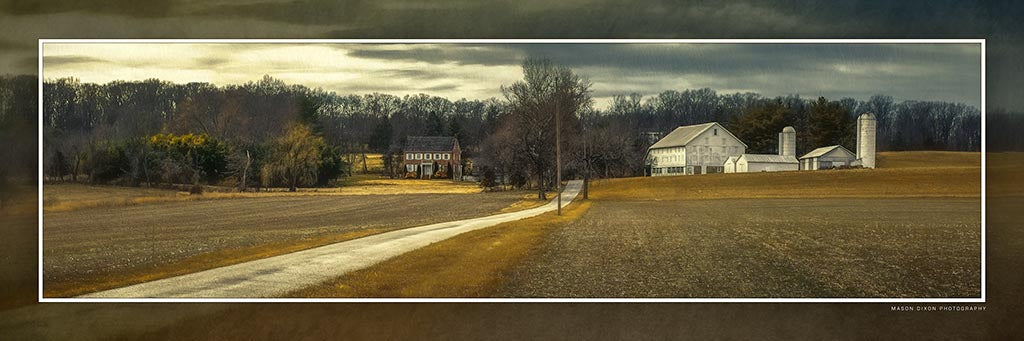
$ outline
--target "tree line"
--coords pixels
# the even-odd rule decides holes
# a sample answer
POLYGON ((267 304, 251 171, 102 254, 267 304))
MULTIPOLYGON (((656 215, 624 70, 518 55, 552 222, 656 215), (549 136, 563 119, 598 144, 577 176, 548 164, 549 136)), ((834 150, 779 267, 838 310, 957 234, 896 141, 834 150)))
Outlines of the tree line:
MULTIPOLYGON (((880 94, 864 101, 852 99, 807 99, 796 96, 765 97, 755 93, 720 94, 710 89, 668 90, 649 97, 636 94, 616 96, 608 109, 594 109, 589 82, 566 67, 543 60, 530 60, 523 62, 524 80, 502 87, 502 97, 483 100, 454 100, 422 94, 401 97, 387 94, 347 95, 285 83, 270 77, 239 85, 216 86, 208 83, 177 84, 154 79, 93 84, 70 79, 45 80, 43 98, 44 170, 51 178, 128 184, 193 183, 294 187, 328 185, 345 174, 346 164, 358 153, 384 153, 385 173, 396 174, 405 137, 416 135, 446 135, 458 137, 466 159, 473 160, 477 175, 493 174, 487 181, 540 189, 551 188, 553 176, 553 116, 558 113, 562 126, 566 178, 583 175, 614 177, 642 174, 645 150, 652 142, 645 133, 667 133, 678 126, 718 120, 749 145, 749 153, 775 153, 777 133, 787 124, 797 128, 798 154, 823 145, 840 144, 854 149, 854 121, 860 113, 871 111, 878 117, 878 150, 980 150, 980 110, 960 103, 901 101, 880 94), (155 140, 179 141, 199 138, 203 143, 186 148, 155 145, 155 140)), ((5 136, 34 131, 35 105, 35 76, 0 77, 0 112, 5 136)), ((1008 149, 1021 148, 1015 134, 999 134, 996 139, 1008 149)), ((1020 115, 998 113, 993 118, 1006 122, 996 129, 1020 124, 1020 115)), ((8 158, 34 158, 34 152, 8 158)))

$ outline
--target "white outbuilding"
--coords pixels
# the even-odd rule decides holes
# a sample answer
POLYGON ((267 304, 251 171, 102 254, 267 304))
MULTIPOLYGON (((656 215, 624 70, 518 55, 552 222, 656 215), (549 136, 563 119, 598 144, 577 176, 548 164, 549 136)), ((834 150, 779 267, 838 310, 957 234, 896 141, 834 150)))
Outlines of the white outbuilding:
POLYGON ((787 155, 761 154, 744 154, 735 161, 735 172, 739 173, 748 172, 763 172, 786 171, 796 171, 800 169, 799 161, 793 156, 787 155))
POLYGON ((739 157, 737 156, 730 156, 726 161, 724 164, 724 173, 735 173, 736 171, 736 162, 739 157))
POLYGON ((857 159, 857 155, 840 145, 834 145, 825 147, 818 148, 800 157, 800 169, 805 170, 815 170, 826 169, 843 166, 851 166, 857 159))
POLYGON ((796 140, 796 133, 793 127, 787 126, 779 133, 778 150, 778 154, 743 154, 729 158, 723 165, 726 173, 764 172, 783 171, 795 171, 800 169, 799 161, 795 158, 796 140))
POLYGON ((649 147, 644 161, 649 168, 649 175, 654 176, 701 174, 709 173, 724 173, 724 162, 731 156, 738 156, 743 154, 748 146, 717 122, 710 122, 702 124, 678 127, 649 147))

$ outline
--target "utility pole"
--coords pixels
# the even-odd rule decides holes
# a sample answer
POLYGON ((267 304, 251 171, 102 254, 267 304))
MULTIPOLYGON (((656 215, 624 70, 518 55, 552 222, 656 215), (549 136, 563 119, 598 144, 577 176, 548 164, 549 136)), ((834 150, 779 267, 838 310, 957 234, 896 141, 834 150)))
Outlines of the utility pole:
POLYGON ((561 209, 562 205, 561 200, 561 170, 560 147, 560 102, 558 102, 556 97, 555 115, 556 131, 556 173, 557 205, 557 215, 561 216, 561 209))
POLYGON ((588 121, 583 121, 582 128, 584 133, 583 140, 583 152, 585 163, 586 168, 584 173, 583 192, 583 199, 588 199, 588 187, 590 175, 590 161, 587 148, 587 141, 589 136, 587 127, 588 121))

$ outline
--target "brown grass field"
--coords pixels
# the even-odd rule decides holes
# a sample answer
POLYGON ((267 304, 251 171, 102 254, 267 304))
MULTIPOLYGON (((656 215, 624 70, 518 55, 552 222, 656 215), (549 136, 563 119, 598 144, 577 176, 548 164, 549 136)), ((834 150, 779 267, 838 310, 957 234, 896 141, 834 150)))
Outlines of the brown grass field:
POLYGON ((350 273, 324 284, 293 292, 289 297, 490 297, 504 281, 507 270, 531 253, 550 229, 578 218, 588 210, 589 201, 581 204, 575 203, 564 208, 562 217, 550 212, 539 216, 466 233, 458 236, 400 256, 366 269, 350 273))
POLYGON ((690 297, 709 298, 764 297, 980 297, 980 199, 922 198, 916 199, 854 198, 849 199, 732 199, 638 202, 632 201, 595 201, 587 215, 552 232, 534 255, 518 266, 498 296, 519 297, 690 297))
MULTIPOLYGON (((875 228, 874 239, 857 240, 859 247, 890 248, 882 239, 903 237, 916 223, 936 216, 934 235, 924 234, 919 238, 934 238, 930 251, 945 236, 959 236, 948 241, 958 250, 971 251, 960 242, 976 240, 980 210, 980 170, 978 153, 914 152, 881 154, 878 162, 891 168, 747 174, 715 174, 699 176, 612 179, 594 182, 590 195, 596 209, 572 223, 562 218, 548 223, 536 218, 459 236, 319 286, 300 291, 296 295, 359 297, 450 296, 569 295, 582 294, 621 295, 613 292, 527 290, 531 272, 539 280, 547 278, 518 263, 543 267, 544 259, 525 256, 553 254, 556 259, 580 259, 607 246, 580 244, 571 246, 537 242, 582 223, 584 231, 604 231, 599 235, 609 241, 633 241, 644 236, 635 225, 654 226, 654 231, 690 231, 701 237, 713 231, 733 239, 707 239, 725 244, 695 244, 685 234, 658 248, 679 251, 712 247, 724 253, 704 255, 706 272, 725 255, 738 255, 755 249, 734 237, 741 234, 768 244, 792 240, 800 243, 776 248, 793 249, 812 240, 829 250, 863 251, 846 242, 813 239, 855 234, 858 229, 875 228), (802 198, 815 200, 801 202, 803 216, 756 208, 763 204, 802 198), (429 289, 442 282, 411 275, 417 269, 433 269, 423 273, 458 273, 450 288, 429 289), (917 209, 890 213, 872 204, 878 202, 917 209), (492 266, 452 261, 461 253, 492 266), (696 220, 684 218, 704 210, 715 213, 696 220), (736 227, 723 228, 730 215, 737 219, 736 227), (755 235, 767 227, 775 230, 777 235, 755 235), (849 223, 858 212, 868 217, 857 223, 849 223), (545 229, 522 229, 531 225, 560 227, 545 229), (496 281, 493 277, 506 278, 514 272, 517 279, 496 281), (821 218, 840 213, 846 215, 836 219, 821 218), (811 231, 829 232, 812 238, 811 231), (714 206, 693 208, 695 202, 714 206), (771 240, 771 236, 790 239, 771 240)), ((529 194, 509 193, 483 208, 467 210, 451 216, 409 217, 409 212, 433 212, 439 209, 407 207, 411 201, 378 195, 352 201, 346 194, 375 194, 418 190, 447 193, 478 193, 478 187, 442 181, 392 180, 359 176, 342 189, 294 193, 259 193, 259 199, 225 196, 236 200, 196 201, 177 193, 157 190, 106 188, 95 194, 87 186, 55 186, 47 195, 55 196, 57 205, 81 203, 103 196, 125 200, 173 201, 167 203, 127 206, 123 203, 65 212, 55 208, 47 212, 44 254, 48 296, 67 296, 295 251, 397 228, 495 212, 524 209, 543 204, 529 194), (101 246, 129 234, 129 230, 146 237, 120 243, 128 246, 111 252, 101 246), (388 214, 368 214, 372 207, 389 207, 388 214), (346 216, 345 223, 322 225, 336 216, 346 216), (251 226, 264 226, 273 226, 252 231, 251 226)), ((841 281, 828 284, 846 289, 804 283, 788 292, 793 295, 857 295, 972 295, 977 288, 967 286, 882 290, 890 281, 853 284, 841 281)), ((671 286, 643 293, 649 296, 786 295, 783 283, 770 291, 687 291, 671 286)), ((808 278, 826 275, 841 262, 842 255, 825 255, 837 264, 801 269, 808 278)), ((782 259, 769 257, 767 249, 738 259, 767 261, 750 268, 769 268, 782 259)), ((972 259, 961 254, 958 274, 969 279, 972 259)), ((638 249, 622 256, 634 260, 655 257, 638 249)), ((650 278, 683 270, 671 267, 649 272, 650 278)), ((841 269, 832 273, 869 273, 879 268, 841 269)), ((489 194, 456 195, 470 203, 489 194)), ((935 261, 928 271, 952 264, 950 260, 935 261)), ((614 274, 614 268, 596 267, 589 272, 614 274)), ((901 257, 879 258, 891 265, 901 257)), ((795 256, 788 261, 805 265, 806 261, 795 256)), ((607 283, 593 282, 592 288, 607 288, 607 283)), ((910 257, 925 250, 906 249, 910 257)), ((778 271, 798 271, 796 264, 778 271)))
MULTIPOLYGON (((978 153, 913 152, 881 154, 880 160, 892 168, 798 172, 614 179, 599 181, 592 186, 591 209, 574 221, 558 220, 554 229, 544 221, 514 222, 456 237, 325 284, 294 293, 299 296, 384 297, 452 297, 714 297, 976 297, 980 291, 980 158, 978 153), (511 267, 498 269, 455 261, 459 249, 488 249, 487 241, 500 238, 498 234, 482 240, 483 231, 515 235, 536 223, 544 236, 532 236, 528 253, 511 267), (416 278, 414 269, 431 269, 430 273, 455 273, 459 276, 416 278), (502 280, 495 284, 489 279, 497 274, 502 280), (474 289, 453 291, 445 287, 474 289)), ((474 254, 475 263, 487 254, 474 254)))
POLYGON ((154 203, 195 201, 202 200, 251 198, 315 196, 348 195, 441 194, 462 194, 481 193, 481 188, 474 183, 440 180, 390 179, 372 175, 356 175, 346 179, 342 187, 330 188, 301 188, 294 192, 289 192, 282 188, 276 188, 263 192, 236 192, 231 188, 209 186, 216 191, 209 191, 201 195, 191 195, 187 192, 164 189, 109 186, 98 186, 70 183, 45 184, 43 198, 45 212, 61 212, 96 207, 118 207, 154 203))
POLYGON ((128 206, 97 207, 66 212, 48 212, 44 214, 43 235, 44 294, 49 297, 65 297, 296 251, 395 229, 493 214, 521 200, 522 192, 501 193, 376 195, 370 196, 275 196, 226 200, 170 202, 128 206))
POLYGON ((876 159, 876 165, 879 169, 892 168, 901 168, 938 167, 980 167, 981 163, 981 153, 971 152, 927 151, 916 151, 912 152, 879 152, 876 159))
POLYGON ((893 168, 862 169, 757 173, 709 174, 698 176, 684 176, 613 179, 594 181, 591 198, 609 200, 676 200, 742 198, 836 198, 871 197, 979 197, 981 192, 981 171, 979 153, 943 152, 887 152, 880 155, 880 164, 892 164, 893 168), (930 168, 921 164, 929 155, 938 155, 930 168))

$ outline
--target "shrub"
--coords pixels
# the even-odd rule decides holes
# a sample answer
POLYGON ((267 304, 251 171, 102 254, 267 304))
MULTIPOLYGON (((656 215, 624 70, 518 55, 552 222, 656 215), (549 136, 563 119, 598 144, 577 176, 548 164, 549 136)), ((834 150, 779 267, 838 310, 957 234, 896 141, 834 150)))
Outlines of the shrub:
POLYGON ((321 162, 317 172, 317 179, 315 185, 324 187, 345 174, 346 164, 337 148, 332 146, 325 145, 321 152, 321 162))
POLYGON ((492 188, 497 185, 496 178, 496 173, 493 168, 489 167, 484 167, 482 174, 481 183, 481 187, 486 188, 492 188))

